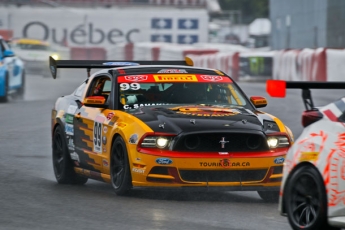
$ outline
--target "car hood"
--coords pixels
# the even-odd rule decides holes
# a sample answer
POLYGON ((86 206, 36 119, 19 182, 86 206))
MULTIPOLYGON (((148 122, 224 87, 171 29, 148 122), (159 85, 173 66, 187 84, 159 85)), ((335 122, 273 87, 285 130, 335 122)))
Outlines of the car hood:
POLYGON ((260 117, 250 110, 240 107, 229 108, 214 106, 205 106, 188 105, 184 106, 170 106, 148 107, 142 107, 136 110, 127 111, 148 125, 152 130, 156 132, 173 133, 178 134, 182 132, 200 132, 215 131, 224 132, 232 130, 241 130, 264 131, 264 122, 260 117))

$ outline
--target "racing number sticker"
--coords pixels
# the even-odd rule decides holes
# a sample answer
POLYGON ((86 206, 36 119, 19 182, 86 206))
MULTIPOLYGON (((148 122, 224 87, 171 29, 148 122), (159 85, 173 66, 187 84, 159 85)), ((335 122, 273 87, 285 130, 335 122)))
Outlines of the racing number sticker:
POLYGON ((102 123, 95 121, 94 124, 93 136, 94 138, 94 147, 93 151, 99 153, 103 152, 102 151, 102 145, 101 147, 102 141, 102 132, 103 128, 102 127, 102 123))

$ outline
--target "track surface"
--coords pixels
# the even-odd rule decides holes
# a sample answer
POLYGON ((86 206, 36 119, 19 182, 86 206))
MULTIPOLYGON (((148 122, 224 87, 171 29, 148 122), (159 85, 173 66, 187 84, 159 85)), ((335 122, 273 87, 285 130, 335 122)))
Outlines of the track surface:
MULTIPOLYGON (((83 186, 58 185, 55 181, 52 168, 50 129, 50 113, 56 98, 62 95, 71 93, 82 81, 86 75, 83 70, 66 72, 57 80, 28 75, 25 98, 21 101, 13 100, 6 104, 0 104, 0 230, 41 229, 57 230, 82 229, 132 229, 189 229, 208 230, 212 229, 245 230, 286 230, 290 229, 286 218, 279 215, 276 203, 264 203, 255 192, 191 193, 159 191, 135 191, 131 197, 119 197, 114 194, 111 185, 91 180, 83 186)), ((287 98, 283 99, 272 99, 265 93, 265 83, 240 83, 242 87, 249 96, 267 96, 269 104, 264 110, 281 118, 292 130, 296 136, 301 133, 300 116, 303 109, 300 90, 289 90, 287 98)), ((313 91, 315 104, 320 105, 330 102, 343 95, 341 91, 332 91, 332 95, 327 95, 327 91, 313 91)))

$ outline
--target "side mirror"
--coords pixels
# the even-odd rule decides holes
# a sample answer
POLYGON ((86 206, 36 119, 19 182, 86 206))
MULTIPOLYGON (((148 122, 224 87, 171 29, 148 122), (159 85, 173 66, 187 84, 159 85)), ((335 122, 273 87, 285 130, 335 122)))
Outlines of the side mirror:
POLYGON ((14 52, 11 50, 6 50, 3 52, 3 56, 6 57, 11 57, 15 56, 14 52))
POLYGON ((256 108, 260 108, 265 107, 267 106, 267 102, 266 98, 259 96, 252 96, 251 98, 250 96, 250 101, 253 103, 256 108))
POLYGON ((106 104, 106 98, 102 96, 88 96, 90 97, 86 97, 83 101, 83 103, 85 106, 101 108, 105 108, 109 105, 106 104))

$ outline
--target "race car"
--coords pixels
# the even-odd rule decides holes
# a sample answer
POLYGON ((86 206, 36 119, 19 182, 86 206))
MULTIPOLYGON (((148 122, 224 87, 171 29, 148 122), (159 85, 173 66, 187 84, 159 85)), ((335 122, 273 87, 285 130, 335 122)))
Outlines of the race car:
POLYGON ((293 142, 293 135, 280 119, 257 109, 267 106, 267 101, 264 97, 256 96, 248 97, 230 76, 219 70, 192 67, 192 60, 187 58, 183 61, 139 61, 129 62, 109 61, 55 60, 50 57, 50 68, 54 79, 59 68, 85 68, 90 73, 90 68, 99 68, 103 69, 91 75, 69 95, 58 98, 52 111, 52 153, 55 176, 58 183, 65 184, 84 184, 89 178, 111 183, 117 195, 127 195, 131 189, 157 189, 161 188, 178 189, 227 191, 231 190, 248 191, 257 191, 261 198, 267 201, 278 201, 284 159, 287 151, 293 142))
POLYGON ((280 192, 279 207, 281 214, 287 216, 291 227, 296 230, 332 230, 345 228, 345 115, 345 97, 339 99, 329 104, 322 107, 315 108, 311 95, 310 89, 345 89, 345 82, 293 82, 277 80, 269 80, 267 83, 267 90, 270 95, 276 97, 284 97, 286 93, 286 88, 301 88, 303 99, 306 109, 302 115, 302 123, 304 129, 300 136, 296 139, 294 144, 289 150, 285 160, 283 174, 283 179, 280 192))
POLYGON ((16 56, 7 43, 0 35, 0 102, 7 102, 10 95, 14 95, 19 98, 23 97, 25 89, 25 77, 24 64, 21 59, 16 56))
POLYGON ((59 52, 51 46, 48 42, 36 39, 21 38, 19 39, 13 39, 11 42, 11 47, 21 59, 25 62, 26 70, 27 74, 36 74, 41 75, 44 77, 50 77, 50 72, 48 65, 49 61, 48 60, 50 55, 57 60, 61 58, 59 52))

